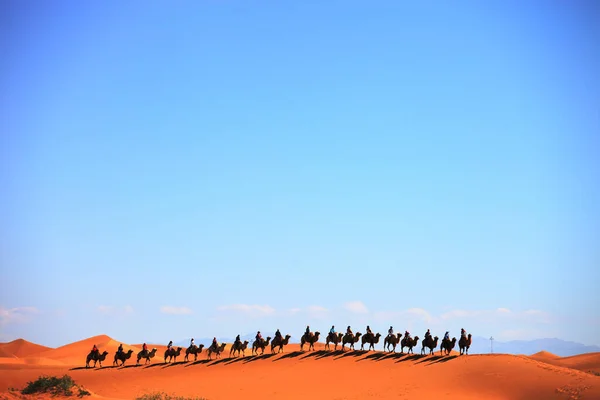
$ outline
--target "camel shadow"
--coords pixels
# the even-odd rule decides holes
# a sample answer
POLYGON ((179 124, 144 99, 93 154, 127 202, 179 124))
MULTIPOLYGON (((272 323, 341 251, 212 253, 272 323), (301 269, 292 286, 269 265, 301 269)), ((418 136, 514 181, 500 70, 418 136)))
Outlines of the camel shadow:
POLYGON ((439 356, 440 358, 429 363, 428 365, 430 365, 438 363, 444 363, 455 359, 459 356, 455 355, 450 355, 452 356, 439 356))
POLYGON ((169 364, 163 367, 164 368, 173 367, 179 365, 186 364, 189 362, 183 361, 178 361, 180 362, 167 363, 169 364))
POLYGON ((207 364, 214 360, 205 359, 204 360, 200 360, 192 362, 192 363, 185 366, 184 368, 186 368, 195 365, 203 364, 207 364))
POLYGON ((331 357, 340 356, 344 353, 340 350, 336 350, 332 351, 323 351, 323 353, 321 354, 316 356, 316 359, 321 359, 327 357, 331 357))
POLYGON ((230 361, 229 361, 225 364, 228 365, 239 362, 243 361, 249 357, 253 357, 251 356, 245 357, 245 356, 243 357, 237 357, 229 358, 230 361))
POLYGON ((377 360, 375 361, 382 361, 388 359, 397 359, 401 358, 405 356, 405 354, 397 353, 393 353, 393 352, 391 353, 385 353, 385 355, 377 360))
POLYGON ((72 371, 76 370, 91 369, 95 369, 95 367, 87 367, 83 366, 85 367, 74 367, 68 370, 72 371))
POLYGON ((152 364, 144 367, 145 369, 149 368, 153 368, 161 366, 168 366, 168 363, 158 363, 156 364, 152 364))
POLYGON ((104 366, 99 368, 96 370, 111 369, 118 368, 115 366, 104 366))
POLYGON ((259 360, 266 360, 276 355, 274 354, 263 354, 261 355, 256 355, 246 360, 245 363, 247 363, 259 360))
POLYGON ((356 362, 370 360, 375 360, 377 361, 388 356, 384 353, 382 353, 376 352, 378 353, 374 353, 370 354, 363 358, 358 360, 356 360, 356 362))
POLYGON ((301 351, 295 351, 293 352, 287 353, 272 361, 277 361, 285 359, 298 357, 305 353, 301 351))
MULTIPOLYGON (((142 367, 142 365, 138 364, 131 364, 133 365, 122 366, 116 367, 120 369, 135 368, 142 367)), ((152 365, 148 365, 146 368, 150 367, 152 365)))
POLYGON ((208 366, 212 366, 217 365, 222 363, 226 363, 235 361, 236 359, 232 357, 225 357, 227 358, 223 358, 216 360, 210 364, 208 364, 208 366))
POLYGON ((354 357, 358 357, 363 354, 361 351, 355 351, 357 350, 352 351, 345 351, 341 353, 343 354, 336 358, 333 359, 337 360, 343 358, 352 356, 354 357))
POLYGON ((329 353, 328 351, 324 350, 320 350, 316 351, 310 352, 309 353, 299 359, 303 359, 311 357, 319 358, 319 357, 329 353))
POLYGON ((395 362, 397 363, 402 362, 416 360, 420 358, 420 355, 410 355, 405 353, 401 353, 395 362))
POLYGON ((424 355, 426 356, 421 356, 424 358, 416 363, 419 364, 428 362, 431 363, 442 358, 444 356, 440 356, 432 355, 434 356, 428 355, 424 355))

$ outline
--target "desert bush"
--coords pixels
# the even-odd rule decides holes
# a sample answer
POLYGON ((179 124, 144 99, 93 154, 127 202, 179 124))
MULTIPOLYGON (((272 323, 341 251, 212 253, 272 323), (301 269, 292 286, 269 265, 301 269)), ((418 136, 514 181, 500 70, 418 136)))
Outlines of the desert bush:
POLYGON ((21 394, 51 393, 53 395, 71 396, 75 394, 73 389, 77 390, 78 397, 82 397, 91 394, 88 391, 76 385, 74 380, 69 375, 65 375, 59 378, 54 376, 41 376, 35 381, 30 381, 25 388, 21 390, 21 394))

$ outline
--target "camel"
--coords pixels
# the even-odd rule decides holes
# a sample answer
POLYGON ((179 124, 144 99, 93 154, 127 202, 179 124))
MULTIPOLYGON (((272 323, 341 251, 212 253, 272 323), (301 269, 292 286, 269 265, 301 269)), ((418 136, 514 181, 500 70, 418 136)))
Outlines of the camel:
POLYGON ((354 349, 354 343, 358 342, 362 334, 359 332, 355 333, 357 334, 351 334, 347 333, 343 336, 342 341, 342 351, 344 351, 345 347, 346 344, 350 344, 349 349, 350 347, 353 351, 354 349))
POLYGON ((326 340, 325 349, 329 350, 330 349, 329 342, 334 343, 335 346, 334 349, 336 352, 338 343, 341 343, 343 335, 343 333, 333 334, 330 333, 327 337, 326 340))
POLYGON ((424 338, 422 342, 422 347, 421 354, 424 355, 425 353, 425 348, 429 348, 429 353, 430 355, 434 354, 434 350, 437 346, 438 342, 438 335, 433 338, 429 337, 424 338))
POLYGON ((384 340, 384 350, 386 350, 392 352, 392 351, 395 353, 396 346, 400 343, 402 335, 402 333, 397 333, 397 335, 388 335, 384 340), (393 346, 393 351, 388 349, 393 346))
POLYGON ((197 359, 198 353, 199 355, 204 347, 203 343, 198 346, 194 345, 190 346, 186 349, 186 353, 184 358, 184 362, 189 360, 189 355, 192 354, 194 355, 194 361, 198 360, 197 359))
POLYGON ((91 352, 87 355, 86 360, 86 368, 89 368, 89 364, 93 359, 94 363, 94 368, 96 367, 96 363, 99 362, 100 363, 100 367, 102 367, 102 361, 104 361, 108 353, 108 351, 104 351, 102 354, 91 352))
POLYGON ((449 355, 451 351, 454 347, 456 343, 456 339, 457 338, 453 337, 452 341, 447 340, 443 340, 441 344, 440 354, 443 354, 444 351, 446 351, 446 355, 449 355))
POLYGON ((310 349, 314 350, 314 343, 318 342, 320 334, 318 331, 313 334, 312 332, 308 335, 305 333, 301 338, 301 351, 304 351, 303 347, 307 342, 309 345, 308 351, 312 350, 310 349))
POLYGON ((271 343, 271 352, 274 353, 275 351, 275 347, 279 347, 277 353, 283 352, 283 346, 288 344, 291 337, 292 336, 288 334, 284 338, 278 337, 280 338, 275 337, 271 343))
POLYGON ((464 354, 468 355, 468 351, 470 346, 472 342, 472 337, 469 333, 467 337, 463 336, 462 335, 459 341, 460 355, 464 354))
POLYGON ((243 357, 245 357, 245 350, 246 350, 249 343, 248 341, 244 341, 243 343, 241 342, 234 342, 230 350, 230 358, 233 352, 234 357, 236 352, 237 352, 239 357, 241 351, 243 357))
POLYGON ((261 351, 261 355, 265 353, 264 352, 265 348, 269 345, 271 338, 269 335, 266 339, 261 339, 260 342, 256 340, 253 343, 252 350, 252 354, 257 354, 258 356, 258 350, 260 347, 261 351))
POLYGON ((152 358, 156 355, 157 349, 158 348, 153 348, 152 351, 148 352, 147 350, 143 350, 137 353, 137 360, 136 364, 140 364, 139 363, 142 358, 146 358, 145 363, 146 364, 150 363, 152 358))
POLYGON ((173 359, 176 363, 176 358, 180 355, 182 348, 183 347, 177 347, 177 351, 173 348, 167 349, 164 354, 164 362, 167 363, 167 359, 168 357, 169 359, 168 363, 169 361, 170 363, 173 359))
POLYGON ((130 358, 133 352, 134 351, 130 349, 127 353, 115 353, 113 364, 118 366, 118 361, 121 361, 121 366, 123 366, 126 360, 130 358))
POLYGON ((415 339, 411 339, 406 337, 401 341, 401 353, 403 353, 403 349, 404 347, 408 347, 408 349, 407 354, 414 353, 412 348, 418 344, 419 337, 415 335, 415 339))
POLYGON ((220 353, 223 352, 226 346, 226 343, 220 343, 222 344, 218 346, 212 345, 208 348, 207 353, 208 359, 211 360, 212 358, 212 353, 214 353, 216 354, 216 358, 220 358, 220 353))
POLYGON ((380 332, 375 335, 371 334, 364 334, 366 335, 362 336, 361 351, 364 350, 364 345, 369 342, 369 346, 368 351, 372 349, 375 350, 374 345, 378 343, 381 336, 380 332))

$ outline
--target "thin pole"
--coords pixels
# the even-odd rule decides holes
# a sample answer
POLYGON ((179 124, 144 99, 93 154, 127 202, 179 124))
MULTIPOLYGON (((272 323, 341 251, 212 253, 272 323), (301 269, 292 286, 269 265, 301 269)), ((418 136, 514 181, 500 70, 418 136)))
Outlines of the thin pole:
POLYGON ((493 342, 494 338, 492 337, 490 337, 491 348, 491 352, 493 355, 493 342))

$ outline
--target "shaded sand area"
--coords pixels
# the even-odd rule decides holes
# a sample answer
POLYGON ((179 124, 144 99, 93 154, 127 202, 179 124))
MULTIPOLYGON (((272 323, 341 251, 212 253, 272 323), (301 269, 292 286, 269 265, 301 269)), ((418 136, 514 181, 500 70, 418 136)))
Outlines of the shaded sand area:
POLYGON ((415 350, 415 355, 352 351, 325 351, 322 344, 316 344, 316 351, 300 353, 298 345, 290 344, 282 354, 272 355, 268 349, 263 356, 250 356, 252 350, 247 349, 245 358, 229 358, 229 345, 219 360, 208 361, 204 350, 196 362, 182 362, 185 348, 175 364, 163 364, 163 345, 151 364, 136 366, 135 354, 141 349, 137 346, 125 346, 125 350, 132 349, 134 354, 123 367, 112 367, 113 357, 119 343, 107 336, 98 336, 54 349, 50 349, 24 341, 0 344, 0 399, 15 399, 20 397, 8 388, 21 388, 41 375, 69 375, 91 392, 93 398, 116 399, 133 399, 146 393, 160 391, 182 396, 201 396, 210 399, 360 399, 368 398, 440 399, 600 399, 600 377, 587 371, 597 372, 600 365, 600 352, 562 358, 543 352, 532 356, 504 355, 500 354, 459 356, 454 352, 449 356, 440 357, 439 348, 434 356, 419 356, 420 348, 415 350), (101 368, 85 369, 85 358, 94 343, 110 353, 101 368))

